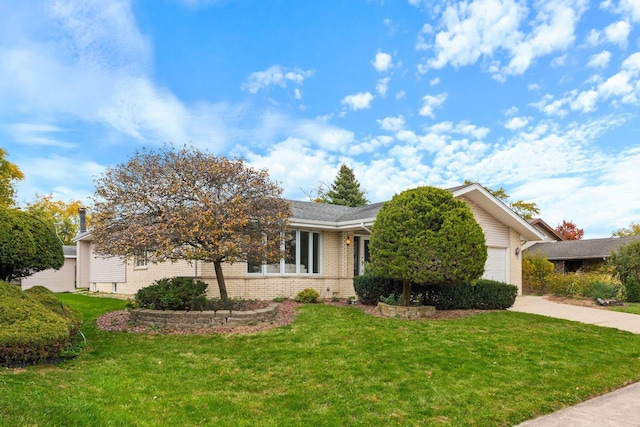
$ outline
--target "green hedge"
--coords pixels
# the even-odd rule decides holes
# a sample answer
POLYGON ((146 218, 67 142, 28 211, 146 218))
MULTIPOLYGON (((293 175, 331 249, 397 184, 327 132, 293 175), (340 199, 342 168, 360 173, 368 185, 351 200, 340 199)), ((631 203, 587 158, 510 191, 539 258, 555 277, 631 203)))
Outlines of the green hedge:
POLYGON ((363 304, 368 305, 375 305, 383 298, 387 298, 390 294, 398 295, 402 293, 402 285, 399 281, 395 281, 390 279, 374 277, 365 270, 365 274, 354 277, 354 288, 359 301, 363 304))
MULTIPOLYGON (((412 301, 418 301, 423 305, 431 305, 440 310, 455 309, 505 309, 512 306, 517 295, 517 286, 495 281, 480 279, 473 285, 412 285, 412 301)), ((402 282, 383 278, 378 278, 368 274, 363 275, 354 277, 354 287, 360 302, 367 305, 374 305, 382 299, 386 299, 391 295, 395 296, 394 300, 399 300, 398 296, 402 294, 402 282)))
POLYGON ((206 295, 207 284, 201 281, 195 281, 190 278, 178 277, 161 279, 155 282, 151 285, 140 289, 135 296, 136 307, 159 310, 202 310, 207 304, 206 295))
POLYGON ((0 281, 0 365, 17 365, 43 361, 58 355, 69 346, 76 337, 79 325, 79 319, 77 315, 65 307, 53 302, 51 296, 57 300, 55 296, 44 288, 33 291, 29 293, 23 291, 17 286, 0 281), (50 309, 55 306, 55 310, 50 309))
POLYGON ((483 279, 478 279, 474 285, 456 285, 422 286, 417 289, 422 304, 435 306, 438 310, 457 309, 480 309, 484 310, 499 309, 505 309, 510 307, 514 304, 518 290, 516 286, 500 282, 483 279))

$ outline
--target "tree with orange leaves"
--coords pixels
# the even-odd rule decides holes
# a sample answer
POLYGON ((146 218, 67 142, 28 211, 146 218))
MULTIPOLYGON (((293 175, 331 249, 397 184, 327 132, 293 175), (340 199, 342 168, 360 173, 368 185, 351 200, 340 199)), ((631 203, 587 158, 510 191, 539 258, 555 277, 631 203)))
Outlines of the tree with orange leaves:
POLYGON ((91 232, 94 237, 96 253, 106 256, 132 257, 145 253, 150 262, 185 260, 198 260, 213 263, 221 298, 228 298, 222 267, 223 262, 231 263, 259 259, 265 262, 276 262, 282 257, 281 248, 282 235, 286 230, 291 212, 289 203, 281 198, 282 190, 277 183, 271 181, 266 170, 256 170, 246 165, 243 160, 220 157, 188 147, 177 149, 170 145, 156 151, 143 149, 136 152, 128 161, 107 170, 97 179, 91 232))
POLYGON ((577 228, 576 224, 570 221, 563 220, 562 224, 558 224, 555 230, 564 240, 581 240, 584 234, 584 229, 577 228))

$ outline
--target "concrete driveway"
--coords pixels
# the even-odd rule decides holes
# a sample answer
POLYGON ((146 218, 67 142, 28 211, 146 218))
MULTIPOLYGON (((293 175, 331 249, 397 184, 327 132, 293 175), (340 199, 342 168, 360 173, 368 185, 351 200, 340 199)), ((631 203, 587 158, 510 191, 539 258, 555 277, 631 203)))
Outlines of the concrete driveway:
MULTIPOLYGON (((581 403, 554 413, 527 421, 518 425, 524 427, 574 427, 633 426, 640 427, 640 382, 631 385, 581 403)), ((510 311, 535 314, 606 327, 615 328, 636 334, 640 334, 640 315, 631 314, 593 308, 576 306, 552 302, 538 296, 519 296, 510 311)))
POLYGON ((519 312, 535 314, 601 326, 615 328, 636 334, 640 334, 640 315, 624 313, 601 309, 577 306, 552 302, 539 296, 518 296, 515 303, 509 310, 519 312))

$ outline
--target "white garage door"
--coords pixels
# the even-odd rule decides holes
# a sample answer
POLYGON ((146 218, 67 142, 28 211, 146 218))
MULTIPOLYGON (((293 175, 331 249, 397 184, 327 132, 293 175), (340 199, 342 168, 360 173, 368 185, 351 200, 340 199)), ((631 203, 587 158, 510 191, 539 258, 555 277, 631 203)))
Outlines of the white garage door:
POLYGON ((487 259, 485 266, 485 272, 482 278, 504 282, 508 282, 507 277, 507 248, 493 248, 489 247, 487 259))

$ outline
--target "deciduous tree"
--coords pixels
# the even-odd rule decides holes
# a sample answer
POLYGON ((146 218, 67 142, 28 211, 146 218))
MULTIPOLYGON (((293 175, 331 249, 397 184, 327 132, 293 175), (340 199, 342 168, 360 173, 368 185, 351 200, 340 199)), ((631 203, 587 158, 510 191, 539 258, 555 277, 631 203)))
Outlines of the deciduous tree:
MULTIPOLYGON (((80 200, 65 202, 54 199, 52 194, 46 195, 41 195, 36 193, 35 200, 31 203, 27 204, 26 209, 29 212, 52 224, 64 245, 70 245, 72 241, 79 229, 79 224, 78 209, 84 205, 80 200)), ((88 224, 90 220, 90 215, 86 215, 88 224)))
POLYGON ((570 221, 563 220, 562 224, 558 224, 555 230, 564 240, 581 240, 584 234, 584 229, 578 228, 574 222, 570 221))
POLYGON ((24 175, 16 165, 6 160, 7 153, 5 149, 0 148, 0 206, 6 206, 11 207, 15 205, 15 196, 16 192, 15 187, 15 182, 23 179, 24 175))
POLYGON ((59 269, 64 264, 64 257, 61 243, 56 235, 52 225, 29 213, 7 207, 0 207, 0 279, 9 282, 18 278, 26 277, 36 272, 48 269, 59 269))
POLYGON ((366 205, 368 202, 365 191, 361 189, 360 184, 356 179, 353 170, 344 164, 342 164, 334 181, 327 192, 322 185, 317 189, 318 197, 314 200, 322 203, 326 203, 338 205, 354 207, 366 205))
POLYGON ((158 151, 146 150, 137 151, 128 161, 107 170, 96 182, 95 200, 91 231, 94 236, 96 252, 101 255, 132 257, 146 252, 150 262, 185 260, 199 260, 213 263, 221 297, 226 300, 227 294, 222 267, 223 262, 231 263, 259 259, 269 262, 277 262, 281 256, 281 236, 286 230, 290 213, 290 204, 281 197, 282 189, 270 179, 266 170, 256 170, 246 165, 243 160, 232 160, 187 147, 177 149, 172 146, 166 146, 158 151))
POLYGON ((454 199, 450 192, 432 187, 421 187, 401 192, 383 205, 376 218, 370 237, 370 266, 374 275, 403 281, 403 303, 409 305, 412 283, 430 285, 454 285, 468 283, 482 276, 487 256, 487 250, 483 230, 476 221, 469 207, 465 202, 454 199))
POLYGON ((623 227, 612 233, 612 236, 617 237, 625 237, 637 235, 640 235, 640 223, 637 223, 633 222, 627 227, 623 227))

